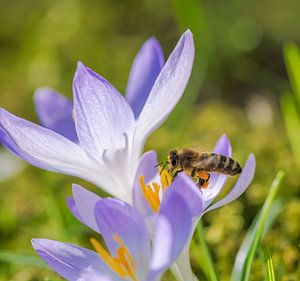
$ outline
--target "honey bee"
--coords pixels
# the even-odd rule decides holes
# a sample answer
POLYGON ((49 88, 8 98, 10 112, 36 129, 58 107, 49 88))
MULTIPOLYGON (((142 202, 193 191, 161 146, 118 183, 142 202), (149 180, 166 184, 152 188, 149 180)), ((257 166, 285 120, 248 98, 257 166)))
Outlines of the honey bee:
POLYGON ((229 157, 224 155, 211 152, 200 152, 199 150, 186 148, 188 149, 176 149, 169 151, 168 156, 168 160, 164 162, 164 170, 166 163, 169 166, 168 171, 173 177, 173 180, 179 172, 183 171, 189 175, 194 178, 196 177, 198 186, 202 188, 207 188, 211 172, 215 172, 227 175, 234 176, 242 172, 242 169, 239 163, 233 159, 229 157))

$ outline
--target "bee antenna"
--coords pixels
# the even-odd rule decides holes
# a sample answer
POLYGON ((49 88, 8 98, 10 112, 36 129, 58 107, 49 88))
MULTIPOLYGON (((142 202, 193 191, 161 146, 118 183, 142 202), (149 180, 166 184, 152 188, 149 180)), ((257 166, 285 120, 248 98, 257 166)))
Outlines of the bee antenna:
POLYGON ((168 164, 168 161, 163 161, 154 166, 154 168, 155 168, 164 164, 164 165, 168 164))
POLYGON ((169 162, 167 161, 166 160, 160 172, 160 176, 164 170, 166 166, 169 162))

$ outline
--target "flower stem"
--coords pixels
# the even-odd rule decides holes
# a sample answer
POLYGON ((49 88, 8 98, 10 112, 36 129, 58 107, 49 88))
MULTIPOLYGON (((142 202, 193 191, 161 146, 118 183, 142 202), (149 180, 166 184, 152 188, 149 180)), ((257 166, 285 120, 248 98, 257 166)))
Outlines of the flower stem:
POLYGON ((217 275, 216 269, 215 269, 214 265, 205 237, 204 228, 202 222, 200 221, 197 227, 196 234, 197 232, 197 237, 199 241, 201 247, 203 260, 201 259, 202 268, 206 277, 209 281, 218 281, 219 279, 217 275))

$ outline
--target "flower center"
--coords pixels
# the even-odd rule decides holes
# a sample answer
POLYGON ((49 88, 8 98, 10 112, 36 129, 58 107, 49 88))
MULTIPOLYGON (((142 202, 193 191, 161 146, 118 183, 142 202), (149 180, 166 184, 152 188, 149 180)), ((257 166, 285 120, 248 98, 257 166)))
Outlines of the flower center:
POLYGON ((113 238, 120 246, 116 251, 116 255, 115 257, 110 255, 102 246, 96 239, 92 238, 90 240, 94 248, 99 255, 107 265, 119 275, 122 277, 129 277, 132 281, 137 281, 136 274, 136 268, 130 253, 121 239, 118 234, 114 234, 113 238))
POLYGON ((165 190, 165 189, 169 187, 172 181, 172 177, 167 171, 163 170, 160 175, 161 183, 161 185, 155 182, 152 182, 152 184, 146 185, 144 181, 144 176, 140 176, 139 179, 143 194, 148 203, 153 210, 154 212, 158 212, 160 206, 161 200, 162 199, 160 199, 163 194, 165 190))

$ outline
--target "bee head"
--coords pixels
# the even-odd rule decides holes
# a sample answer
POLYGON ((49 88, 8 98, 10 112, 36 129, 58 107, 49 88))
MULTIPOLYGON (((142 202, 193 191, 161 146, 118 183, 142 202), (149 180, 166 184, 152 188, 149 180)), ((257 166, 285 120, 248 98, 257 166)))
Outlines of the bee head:
POLYGON ((171 172, 177 168, 179 163, 178 153, 177 150, 173 150, 169 151, 168 155, 168 159, 169 167, 171 172))

